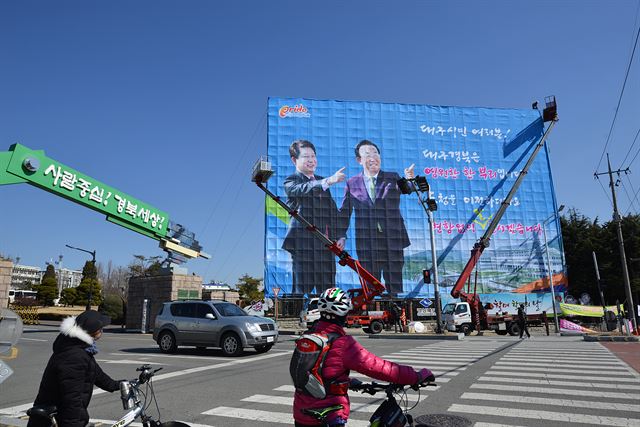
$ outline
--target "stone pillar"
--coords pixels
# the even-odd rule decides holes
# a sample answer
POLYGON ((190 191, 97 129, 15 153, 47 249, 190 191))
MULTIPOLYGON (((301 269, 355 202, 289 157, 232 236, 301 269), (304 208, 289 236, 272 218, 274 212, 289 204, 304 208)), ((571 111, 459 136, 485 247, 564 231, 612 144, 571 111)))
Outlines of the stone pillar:
POLYGON ((8 307, 9 297, 9 292, 11 280, 13 265, 12 261, 0 258, 0 308, 4 308, 8 307))
POLYGON ((142 330, 142 320, 143 304, 145 299, 149 300, 149 305, 147 313, 147 330, 153 330, 155 318, 164 302, 181 299, 196 299, 200 300, 202 297, 202 278, 194 275, 185 275, 168 273, 168 274, 146 277, 134 277, 129 280, 127 304, 126 323, 126 329, 142 330))

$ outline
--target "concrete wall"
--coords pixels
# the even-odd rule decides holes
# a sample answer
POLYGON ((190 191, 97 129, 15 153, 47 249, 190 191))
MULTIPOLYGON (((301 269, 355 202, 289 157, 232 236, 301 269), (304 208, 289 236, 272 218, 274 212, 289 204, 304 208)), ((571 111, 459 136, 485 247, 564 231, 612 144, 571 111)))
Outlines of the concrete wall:
POLYGON ((4 308, 8 307, 8 298, 12 272, 13 268, 13 264, 11 261, 0 258, 0 307, 4 308))
POLYGON ((146 331, 153 329, 155 318, 164 302, 177 300, 179 291, 191 291, 197 299, 201 299, 202 286, 202 277, 191 275, 167 274, 165 275, 146 277, 136 277, 129 280, 127 304, 126 328, 141 330, 144 299, 148 299, 149 303, 147 313, 147 320, 146 331))

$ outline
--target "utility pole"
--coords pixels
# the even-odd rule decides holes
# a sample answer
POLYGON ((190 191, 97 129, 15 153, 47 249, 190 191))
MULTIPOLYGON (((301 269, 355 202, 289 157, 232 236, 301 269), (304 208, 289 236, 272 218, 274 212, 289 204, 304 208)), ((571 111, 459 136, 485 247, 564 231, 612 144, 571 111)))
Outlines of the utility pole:
MULTIPOLYGON (((613 173, 627 172, 628 168, 624 170, 619 170, 613 171, 612 172, 608 152, 607 154, 608 172, 594 174, 596 178, 600 175, 608 174, 609 176, 614 210, 613 215, 613 219, 616 224, 617 235, 618 239, 622 270, 626 297, 629 310, 630 319, 632 323, 633 329, 637 331, 637 326, 635 308, 632 297, 628 270, 621 225, 621 219, 618 210, 615 189, 615 185, 613 179, 613 173)), ((629 330, 627 326, 627 335, 630 335, 629 330)))
POLYGON ((606 319, 606 306, 604 297, 599 269, 597 261, 596 253, 592 251, 592 255, 596 274, 597 284, 598 289, 603 310, 603 326, 604 326, 603 330, 607 330, 606 325, 607 320, 606 319))

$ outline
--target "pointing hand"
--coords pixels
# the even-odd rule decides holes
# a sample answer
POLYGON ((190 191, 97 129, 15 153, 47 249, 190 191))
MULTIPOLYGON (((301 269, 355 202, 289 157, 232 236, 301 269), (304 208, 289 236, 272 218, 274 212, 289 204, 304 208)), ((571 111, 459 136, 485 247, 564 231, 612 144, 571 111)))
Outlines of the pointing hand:
POLYGON ((345 180, 345 175, 343 171, 344 171, 346 167, 342 167, 342 168, 335 172, 332 176, 327 179, 327 183, 328 185, 332 185, 336 183, 341 182, 345 180))
POLYGON ((415 178, 415 174, 414 170, 415 164, 411 164, 411 166, 410 166, 404 170, 405 178, 410 179, 411 179, 415 178))

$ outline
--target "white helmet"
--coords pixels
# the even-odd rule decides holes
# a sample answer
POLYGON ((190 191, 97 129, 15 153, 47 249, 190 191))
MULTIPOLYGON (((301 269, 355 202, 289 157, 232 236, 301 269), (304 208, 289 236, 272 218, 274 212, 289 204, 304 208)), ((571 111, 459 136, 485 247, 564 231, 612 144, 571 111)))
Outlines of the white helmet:
POLYGON ((319 312, 331 313, 340 316, 346 316, 349 311, 353 308, 351 300, 347 293, 338 288, 329 288, 320 295, 318 303, 319 312))

